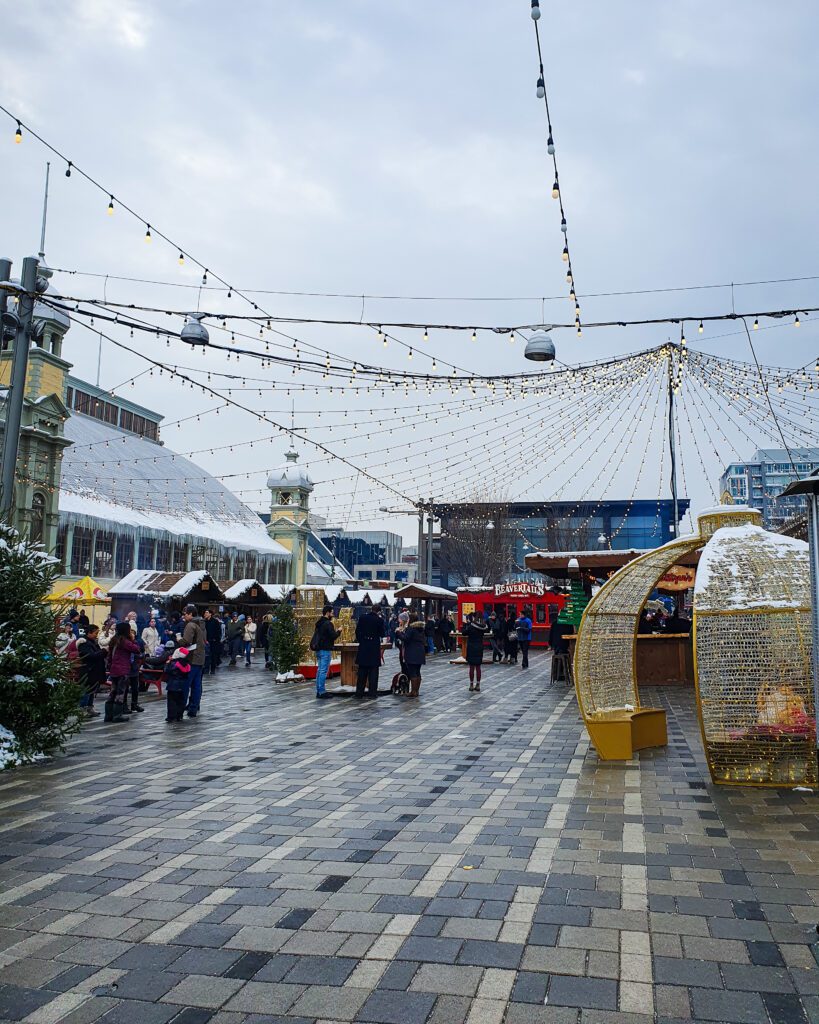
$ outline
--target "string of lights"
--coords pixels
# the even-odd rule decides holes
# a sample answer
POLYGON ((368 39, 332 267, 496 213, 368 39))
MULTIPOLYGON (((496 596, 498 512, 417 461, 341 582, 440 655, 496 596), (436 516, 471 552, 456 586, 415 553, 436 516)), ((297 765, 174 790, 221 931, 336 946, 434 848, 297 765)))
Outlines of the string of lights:
POLYGON ((558 203, 560 215, 560 228, 563 239, 561 258, 567 265, 566 280, 570 287, 569 297, 574 302, 575 326, 578 337, 582 336, 581 313, 576 291, 576 286, 568 236, 568 227, 558 166, 557 149, 554 140, 554 131, 548 94, 545 82, 545 73, 539 26, 541 12, 538 0, 532 0, 531 13, 535 36, 539 68, 539 74, 536 85, 536 96, 543 101, 546 118, 547 132, 547 153, 551 157, 554 174, 554 180, 551 195, 558 203))

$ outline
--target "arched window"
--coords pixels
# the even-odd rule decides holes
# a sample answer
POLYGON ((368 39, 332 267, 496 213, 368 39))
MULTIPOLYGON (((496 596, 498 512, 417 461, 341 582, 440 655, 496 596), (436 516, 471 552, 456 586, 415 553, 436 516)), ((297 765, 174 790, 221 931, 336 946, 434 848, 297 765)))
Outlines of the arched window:
POLYGON ((30 534, 30 540, 34 543, 43 543, 45 534, 46 502, 44 495, 39 492, 35 492, 32 500, 30 534))

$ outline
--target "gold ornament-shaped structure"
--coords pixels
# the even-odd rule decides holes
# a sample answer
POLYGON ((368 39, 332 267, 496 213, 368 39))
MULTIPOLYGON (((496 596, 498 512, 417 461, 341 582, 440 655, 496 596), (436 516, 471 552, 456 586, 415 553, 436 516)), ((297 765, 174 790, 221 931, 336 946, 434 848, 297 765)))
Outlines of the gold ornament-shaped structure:
POLYGON ((588 604, 579 628, 574 661, 574 674, 578 703, 591 739, 603 760, 630 759, 635 751, 646 747, 666 745, 667 740, 665 714, 661 709, 641 708, 636 670, 637 631, 641 612, 648 598, 664 574, 682 558, 701 547, 720 526, 760 522, 760 512, 745 506, 719 507, 699 516, 697 533, 670 542, 627 563, 601 588, 588 604))
POLYGON ((815 750, 815 713, 811 675, 812 634, 811 625, 809 548, 805 542, 769 532, 755 525, 719 529, 705 546, 697 572, 694 601, 695 674, 699 720, 711 777, 715 783, 778 786, 814 785, 818 779, 815 750))

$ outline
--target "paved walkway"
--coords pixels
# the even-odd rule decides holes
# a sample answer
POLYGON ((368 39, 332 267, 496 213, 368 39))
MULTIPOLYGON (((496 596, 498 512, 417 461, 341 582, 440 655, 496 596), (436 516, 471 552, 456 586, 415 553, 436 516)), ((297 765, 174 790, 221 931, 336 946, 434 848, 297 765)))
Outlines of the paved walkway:
POLYGON ((819 818, 815 796, 762 790, 714 790, 707 781, 690 693, 670 689, 649 694, 669 707, 670 747, 630 763, 600 764, 588 747, 572 694, 547 687, 548 657, 535 654, 532 668, 487 667, 482 695, 466 692, 465 670, 437 661, 427 668, 420 701, 386 696, 376 702, 314 701, 309 686, 275 686, 262 670, 225 672, 206 691, 201 718, 172 728, 158 702, 125 726, 89 726, 61 758, 0 777, 0 1021, 79 1024, 259 1024, 328 1021, 386 1024, 536 1024, 621 1024, 687 1020, 785 1024, 819 1020, 819 976, 812 943, 819 914, 819 818))

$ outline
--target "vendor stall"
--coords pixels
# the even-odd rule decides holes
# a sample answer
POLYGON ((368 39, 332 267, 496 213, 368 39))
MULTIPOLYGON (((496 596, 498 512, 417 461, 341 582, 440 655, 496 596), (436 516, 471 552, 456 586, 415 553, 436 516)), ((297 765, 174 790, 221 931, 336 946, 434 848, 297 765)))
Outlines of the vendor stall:
POLYGON ((209 607, 217 608, 225 601, 225 595, 213 577, 204 570, 187 572, 167 573, 150 570, 134 570, 109 589, 112 614, 121 620, 129 611, 136 611, 139 623, 147 622, 154 609, 160 608, 167 612, 180 611, 188 603, 194 603, 200 612, 209 607))
POLYGON ((563 607, 566 599, 563 594, 547 587, 544 582, 519 582, 502 583, 489 587, 467 587, 458 589, 458 619, 457 624, 459 631, 469 614, 477 612, 487 619, 491 611, 508 618, 511 611, 517 618, 525 608, 531 609, 533 625, 532 646, 548 647, 548 637, 550 626, 563 607))
POLYGON ((91 622, 99 625, 103 623, 110 613, 111 600, 106 591, 88 575, 77 581, 62 581, 57 583, 54 589, 47 599, 49 603, 66 608, 75 608, 79 611, 84 611, 91 622))

